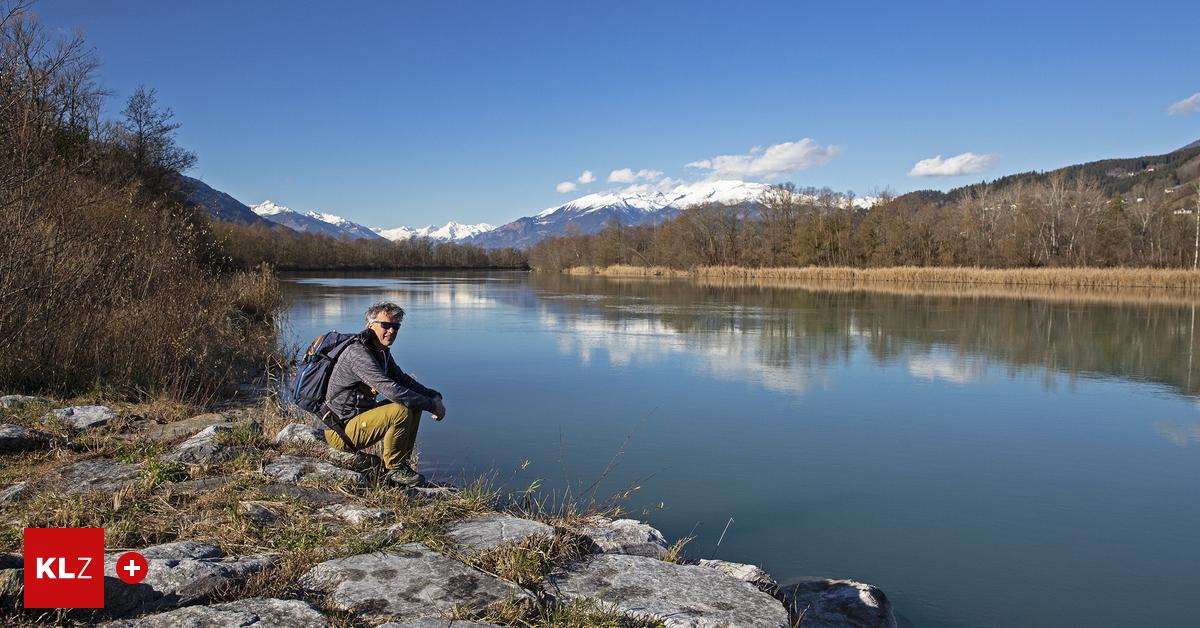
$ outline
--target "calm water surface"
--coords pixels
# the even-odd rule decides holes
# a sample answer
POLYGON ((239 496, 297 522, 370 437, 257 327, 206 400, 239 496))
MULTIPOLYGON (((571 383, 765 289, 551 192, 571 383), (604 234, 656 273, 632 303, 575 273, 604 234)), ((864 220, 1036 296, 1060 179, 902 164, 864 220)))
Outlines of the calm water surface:
POLYGON ((894 295, 860 292, 704 286, 688 283, 494 273, 286 276, 290 340, 301 345, 326 329, 360 330, 364 308, 378 300, 396 301, 409 312, 392 351, 401 367, 446 395, 448 418, 421 424, 421 467, 443 477, 493 470, 505 486, 519 489, 540 478, 545 491, 582 490, 600 477, 599 498, 640 486, 623 505, 676 539, 694 534, 688 554, 760 564, 783 582, 805 576, 848 577, 877 584, 892 598, 903 626, 1195 626, 1193 603, 1200 580, 1200 405, 1200 377, 1191 369, 1194 318, 1192 305, 1111 304, 1005 298, 894 295))

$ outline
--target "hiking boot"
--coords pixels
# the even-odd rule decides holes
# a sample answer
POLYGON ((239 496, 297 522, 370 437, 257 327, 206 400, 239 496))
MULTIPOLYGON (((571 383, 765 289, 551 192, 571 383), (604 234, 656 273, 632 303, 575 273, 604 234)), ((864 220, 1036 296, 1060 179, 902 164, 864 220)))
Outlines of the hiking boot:
POLYGON ((404 462, 399 467, 389 470, 383 477, 384 481, 390 485, 406 488, 410 488, 418 486, 424 483, 426 479, 423 475, 412 469, 408 463, 404 462))

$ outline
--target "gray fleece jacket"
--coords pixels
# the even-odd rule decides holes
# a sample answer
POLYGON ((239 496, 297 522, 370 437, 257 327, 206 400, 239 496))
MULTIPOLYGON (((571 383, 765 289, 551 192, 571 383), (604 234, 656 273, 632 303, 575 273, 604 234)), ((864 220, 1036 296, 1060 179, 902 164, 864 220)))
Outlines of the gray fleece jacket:
POLYGON ((410 408, 433 412, 436 406, 433 398, 442 396, 437 391, 424 386, 400 369, 395 363, 387 347, 376 348, 371 341, 372 332, 368 329, 360 333, 360 339, 350 344, 338 358, 331 373, 326 394, 326 405, 343 420, 348 420, 359 413, 377 406, 376 392, 387 400, 401 404, 410 408))

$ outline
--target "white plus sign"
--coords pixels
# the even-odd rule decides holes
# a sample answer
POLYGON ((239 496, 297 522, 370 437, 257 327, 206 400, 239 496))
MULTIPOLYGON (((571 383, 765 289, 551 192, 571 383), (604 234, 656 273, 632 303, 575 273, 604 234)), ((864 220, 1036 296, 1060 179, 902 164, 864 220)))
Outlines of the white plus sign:
POLYGON ((130 562, 123 568, 128 572, 131 578, 135 576, 138 571, 140 570, 140 566, 136 564, 136 562, 130 559, 130 562))

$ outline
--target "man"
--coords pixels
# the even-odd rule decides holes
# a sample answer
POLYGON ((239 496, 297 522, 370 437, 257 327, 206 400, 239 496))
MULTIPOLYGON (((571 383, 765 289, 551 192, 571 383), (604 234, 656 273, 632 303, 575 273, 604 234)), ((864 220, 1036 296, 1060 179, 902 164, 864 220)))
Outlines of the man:
MULTIPOLYGON (((424 386, 402 371, 393 361, 389 348, 394 342, 405 312, 397 304, 384 302, 373 305, 366 312, 367 328, 341 354, 331 372, 325 399, 326 409, 344 424, 344 434, 357 451, 383 441, 384 480, 394 486, 411 487, 424 483, 425 477, 411 468, 409 458, 414 447, 422 411, 430 412, 436 421, 444 418, 446 410, 439 392, 424 386), (377 393, 387 400, 381 404, 376 401, 377 393)), ((345 452, 351 448, 334 429, 325 429, 325 439, 331 447, 345 452)))

